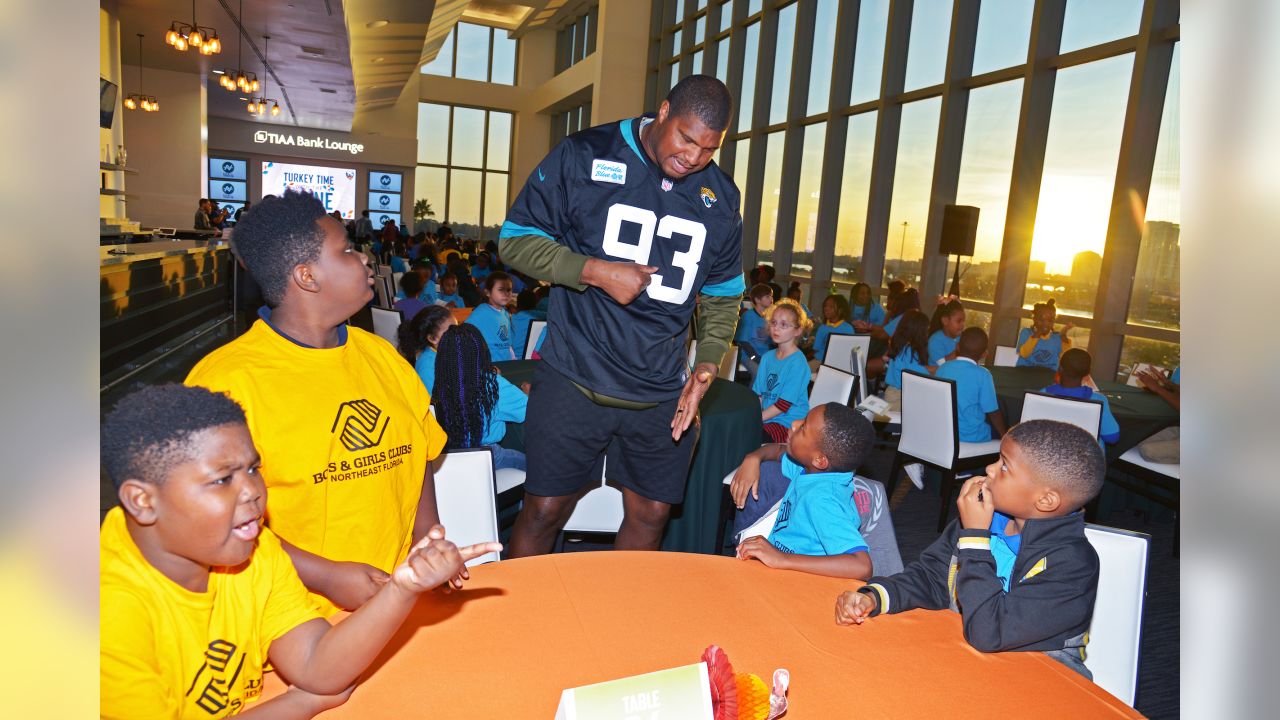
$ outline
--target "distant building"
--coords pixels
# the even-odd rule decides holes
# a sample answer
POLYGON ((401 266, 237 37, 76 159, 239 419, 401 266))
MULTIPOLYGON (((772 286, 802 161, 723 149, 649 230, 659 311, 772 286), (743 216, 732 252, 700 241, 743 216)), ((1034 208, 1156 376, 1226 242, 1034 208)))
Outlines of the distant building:
POLYGON ((1091 251, 1083 251, 1075 255, 1072 262, 1071 277, 1078 284, 1096 287, 1100 276, 1102 257, 1098 253, 1091 251))
POLYGON ((1157 314, 1167 316, 1168 306, 1179 294, 1180 249, 1179 244, 1180 225, 1164 221, 1152 221, 1145 223, 1134 280, 1130 317, 1141 319, 1152 319, 1152 312, 1164 304, 1166 312, 1157 314))
POLYGON ((1028 268, 1028 281, 1037 280, 1043 278, 1046 274, 1046 262, 1044 261, 1030 260, 1028 268))

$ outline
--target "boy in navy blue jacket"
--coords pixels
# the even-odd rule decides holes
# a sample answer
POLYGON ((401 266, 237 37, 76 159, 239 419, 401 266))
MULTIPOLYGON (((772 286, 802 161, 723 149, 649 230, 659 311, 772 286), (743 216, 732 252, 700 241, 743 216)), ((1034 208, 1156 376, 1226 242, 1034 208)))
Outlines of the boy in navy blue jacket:
POLYGON ((1099 558, 1085 536, 1082 507, 1100 491, 1105 473, 1105 458, 1094 436, 1074 425, 1053 420, 1032 420, 1012 427, 1002 440, 1000 458, 987 469, 987 476, 970 478, 962 488, 957 502, 960 517, 902 573, 887 577, 872 577, 864 587, 843 593, 836 602, 837 624, 861 624, 869 617, 915 609, 951 609, 961 613, 965 639, 980 652, 1042 651, 1089 678, 1093 677, 1083 663, 1099 575, 1099 558))

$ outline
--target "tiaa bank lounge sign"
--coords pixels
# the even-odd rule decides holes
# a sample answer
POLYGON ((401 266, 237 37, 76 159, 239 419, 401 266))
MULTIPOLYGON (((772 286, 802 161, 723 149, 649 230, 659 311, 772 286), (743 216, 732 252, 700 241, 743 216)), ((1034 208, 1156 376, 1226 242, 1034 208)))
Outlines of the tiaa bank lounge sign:
POLYGON ((308 137, 301 134, 293 135, 276 133, 263 130, 259 130, 254 133, 253 139, 256 144, 265 144, 283 146, 301 147, 340 151, 346 151, 353 155, 357 155, 364 151, 364 145, 359 143, 334 141, 320 136, 308 137))

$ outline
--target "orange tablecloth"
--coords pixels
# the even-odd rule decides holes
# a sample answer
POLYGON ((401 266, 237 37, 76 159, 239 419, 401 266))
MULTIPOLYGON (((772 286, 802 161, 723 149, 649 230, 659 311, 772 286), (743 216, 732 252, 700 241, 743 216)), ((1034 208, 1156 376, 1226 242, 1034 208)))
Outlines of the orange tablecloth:
MULTIPOLYGON (((374 668, 345 705, 325 714, 324 718, 553 718, 562 689, 697 662, 706 645, 723 646, 737 671, 749 671, 768 679, 777 666, 791 670, 789 720, 847 717, 870 718, 989 717, 1009 711, 1041 718, 1140 717, 1104 690, 1040 653, 981 654, 963 640, 959 616, 949 611, 919 611, 871 619, 862 626, 844 627, 834 624, 835 596, 856 582, 772 569, 733 558, 683 553, 587 552, 505 561, 472 569, 469 586, 459 594, 425 596, 374 668)), ((264 697, 279 695, 285 688, 274 673, 266 681, 264 697)))

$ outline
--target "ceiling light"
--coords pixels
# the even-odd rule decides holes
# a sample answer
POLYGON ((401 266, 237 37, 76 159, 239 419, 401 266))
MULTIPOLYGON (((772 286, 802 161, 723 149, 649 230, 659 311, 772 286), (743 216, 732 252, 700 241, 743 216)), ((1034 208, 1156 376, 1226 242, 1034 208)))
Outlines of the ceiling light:
POLYGON ((197 25, 195 0, 192 0, 192 20, 190 24, 180 21, 173 21, 165 36, 165 42, 176 50, 185 52, 189 47, 195 49, 204 55, 218 54, 221 50, 221 43, 216 29, 211 27, 197 25))
POLYGON ((144 35, 140 33, 136 35, 139 39, 138 74, 138 93, 133 93, 128 95, 123 102, 124 107, 129 110, 140 109, 147 112, 151 112, 158 111, 159 107, 157 99, 153 96, 142 94, 142 39, 144 35))
POLYGON ((381 63, 385 61, 385 57, 377 57, 372 60, 373 63, 381 63))

